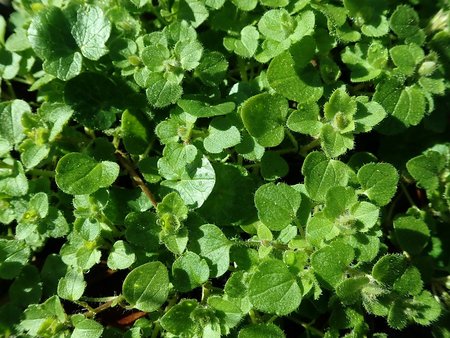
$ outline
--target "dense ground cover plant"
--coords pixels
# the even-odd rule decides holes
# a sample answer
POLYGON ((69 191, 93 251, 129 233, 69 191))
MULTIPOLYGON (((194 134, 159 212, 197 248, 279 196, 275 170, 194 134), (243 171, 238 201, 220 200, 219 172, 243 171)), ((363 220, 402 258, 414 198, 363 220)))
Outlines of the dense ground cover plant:
POLYGON ((381 337, 402 335, 450 337, 450 200, 448 102, 450 55, 449 6, 447 1, 349 0, 15 0, 0 19, 0 67, 1 85, 0 126, 0 335, 27 337, 241 337, 381 337))

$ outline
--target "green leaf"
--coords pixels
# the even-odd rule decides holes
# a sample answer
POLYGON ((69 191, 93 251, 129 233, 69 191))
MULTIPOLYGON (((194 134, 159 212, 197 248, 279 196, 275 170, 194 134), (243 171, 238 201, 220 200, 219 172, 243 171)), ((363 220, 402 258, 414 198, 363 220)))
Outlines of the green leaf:
POLYGON ((320 135, 321 145, 323 150, 327 156, 332 158, 337 157, 343 154, 348 150, 354 148, 354 141, 352 133, 342 134, 331 125, 327 124, 322 127, 320 135))
POLYGON ((419 17, 416 11, 410 7, 406 5, 399 5, 396 9, 390 18, 390 22, 389 23, 392 30, 400 38, 406 38, 416 34, 419 29, 419 17))
POLYGON ((292 130, 296 132, 309 135, 313 137, 318 137, 320 133, 322 126, 322 122, 320 122, 320 118, 319 114, 320 110, 317 103, 305 103, 298 105, 297 109, 291 113, 287 121, 287 127, 292 130))
POLYGON ((198 323, 193 320, 191 315, 194 310, 199 306, 196 300, 186 299, 181 301, 177 304, 168 310, 162 317, 160 321, 162 327, 167 331, 173 334, 178 335, 184 334, 188 336, 190 335, 194 335, 197 329, 198 323))
POLYGON ((149 84, 147 87, 146 93, 148 101, 154 106, 158 108, 165 107, 176 102, 181 96, 183 92, 183 89, 180 84, 180 80, 176 77, 170 76, 165 77, 160 73, 150 73, 147 80, 149 84))
POLYGON ((174 51, 175 55, 178 59, 182 69, 189 71, 193 70, 197 67, 202 56, 203 50, 202 45, 197 41, 185 41, 187 40, 181 41, 180 39, 175 46, 174 51))
POLYGON ((20 327, 26 331, 30 336, 52 337, 56 337, 56 334, 64 328, 64 324, 66 320, 66 315, 63 307, 58 297, 57 296, 53 296, 41 304, 32 304, 24 311, 24 318, 20 323, 20 327))
POLYGON ((411 175, 417 182, 419 186, 427 190, 427 193, 437 190, 439 186, 439 176, 444 169, 446 165, 446 161, 445 156, 435 151, 431 150, 426 152, 422 155, 420 155, 409 160, 406 164, 407 170, 411 175))
POLYGON ((60 159, 56 168, 56 183, 61 190, 69 194, 75 195, 90 194, 98 190, 98 189, 110 186, 116 179, 119 173, 119 166, 115 163, 107 161, 98 162, 86 155, 79 153, 69 153, 60 159))
POLYGON ((157 224, 157 218, 155 214, 150 212, 130 212, 126 217, 124 222, 126 226, 125 236, 128 242, 140 248, 142 248, 149 252, 156 252, 159 247, 159 241, 158 234, 160 230, 157 224))
POLYGON ((277 185, 270 183, 262 186, 256 191, 254 199, 256 207, 258 210, 258 217, 269 229, 279 231, 287 226, 296 218, 296 214, 301 202, 301 194, 293 188, 283 183, 277 185))
POLYGON ((10 149, 21 142, 25 136, 23 131, 23 127, 21 121, 24 113, 31 112, 31 108, 25 101, 19 100, 15 100, 7 102, 0 102, 0 132, 1 138, 9 143, 9 147, 10 149))
POLYGON ((246 26, 241 30, 240 35, 240 39, 237 39, 229 37, 225 37, 223 43, 225 47, 230 51, 234 52, 238 55, 245 58, 249 58, 253 56, 257 49, 258 45, 259 33, 254 26, 246 26))
POLYGON ((369 163, 360 168, 357 174, 358 180, 361 186, 362 192, 372 201, 381 206, 388 204, 396 192, 399 176, 396 169, 391 164, 385 163, 369 163))
POLYGON ((0 192, 7 195, 12 196, 22 196, 26 194, 29 186, 27 178, 26 178, 22 164, 18 161, 7 159, 2 162, 8 166, 5 168, 0 168, 0 192))
POLYGON ((418 85, 407 86, 395 79, 394 79, 381 82, 377 85, 373 100, 381 104, 386 111, 390 114, 376 129, 381 133, 386 134, 396 134, 402 131, 409 126, 414 126, 420 123, 425 114, 426 103, 425 96, 422 89, 418 85))
POLYGON ((413 255, 417 255, 421 252, 428 242, 430 238, 430 230, 425 222, 412 216, 403 216, 394 220, 394 227, 396 238, 399 243, 401 248, 405 251, 413 255))
POLYGON ((250 301, 256 309, 266 313, 275 314, 279 316, 285 315, 290 313, 298 308, 302 299, 302 294, 300 288, 297 283, 295 277, 281 261, 272 259, 260 264, 250 280, 249 285, 249 293, 250 301))
POLYGON ((305 186, 308 193, 313 200, 324 201, 327 193, 329 189, 335 186, 345 186, 348 181, 348 169, 345 164, 339 161, 330 159, 322 152, 311 152, 306 158, 303 164, 302 173, 305 177, 305 186))
POLYGON ((328 218, 322 213, 315 213, 314 217, 310 218, 307 224, 306 228, 306 232, 305 236, 308 242, 314 246, 319 247, 323 246, 323 242, 330 240, 337 236, 339 234, 339 230, 335 226, 333 221, 328 218))
POLYGON ((189 22, 196 29, 200 24, 206 20, 209 14, 207 9, 205 6, 203 1, 195 0, 181 0, 177 3, 178 7, 176 11, 178 19, 179 21, 185 20, 189 22))
POLYGON ((219 296, 209 296, 207 302, 208 306, 214 309, 215 314, 219 320, 221 325, 221 330, 222 334, 230 334, 230 329, 235 327, 242 320, 243 314, 239 306, 233 302, 229 300, 219 296))
POLYGON ((199 98, 200 99, 181 99, 177 101, 177 105, 190 115, 197 117, 210 117, 224 115, 231 113, 235 110, 236 105, 231 101, 214 104, 210 103, 199 98))
POLYGON ((381 283, 391 287, 397 279, 405 272, 408 266, 408 263, 405 256, 398 254, 389 254, 380 258, 377 262, 372 269, 372 274, 375 279, 381 283))
POLYGON ((390 54, 391 58, 394 63, 398 68, 400 72, 406 75, 413 75, 416 69, 416 67, 424 57, 424 53, 422 49, 414 43, 409 45, 397 45, 390 49, 390 54))
POLYGON ((84 279, 83 273, 84 272, 80 269, 69 268, 64 277, 59 280, 57 291, 59 297, 69 300, 74 301, 80 299, 84 292, 87 284, 84 279))
POLYGON ((287 39, 290 35, 294 33, 295 26, 295 22, 294 20, 285 9, 275 9, 265 12, 261 18, 258 23, 258 29, 266 38, 281 42, 287 39))
POLYGON ((442 310, 441 306, 432 294, 428 291, 423 291, 422 293, 414 297, 412 303, 414 311, 412 313, 413 320, 417 323, 421 325, 429 325, 433 322, 437 320, 441 314, 442 310))
POLYGON ((311 259, 311 264, 316 275, 326 288, 330 289, 334 288, 345 279, 345 272, 348 267, 354 258, 354 251, 352 247, 340 241, 334 241, 332 244, 325 246, 312 254, 311 259))
POLYGON ((364 132, 369 132, 385 118, 387 114, 384 108, 379 103, 374 101, 366 102, 360 102, 364 100, 357 98, 357 110, 354 116, 355 128, 355 132, 361 133, 364 132))
POLYGON ((354 190, 350 187, 345 187, 337 186, 339 187, 334 187, 328 190, 326 198, 326 202, 325 207, 323 211, 326 216, 327 217, 332 220, 337 218, 342 215, 353 205, 357 202, 357 198, 354 190))
POLYGON ((253 201, 255 186, 253 179, 238 167, 234 165, 215 163, 213 167, 216 174, 216 182, 210 196, 198 210, 205 219, 214 224, 222 226, 227 226, 233 224, 242 224, 247 220, 253 218, 256 214, 255 206, 253 201))
POLYGON ((413 266, 409 266, 400 278, 394 283, 393 288, 394 290, 403 295, 413 295, 413 296, 417 295, 421 292, 423 287, 423 283, 421 275, 419 270, 413 266))
POLYGON ((284 126, 288 111, 288 101, 279 95, 272 95, 267 93, 263 93, 252 97, 244 102, 241 109, 241 116, 245 127, 248 131, 250 135, 256 138, 259 144, 265 147, 273 147, 278 145, 284 140, 284 126))
POLYGON ((347 94, 343 88, 338 88, 340 89, 335 90, 326 104, 325 102, 324 109, 325 116, 331 123, 331 125, 342 133, 346 133, 354 130, 355 126, 354 127, 353 116, 356 112, 357 106, 356 101, 351 97, 347 94))
POLYGON ((107 264, 110 269, 115 270, 125 269, 129 267, 134 263, 136 259, 136 255, 134 251, 130 245, 126 242, 120 240, 115 242, 111 250, 107 260, 107 264))
POLYGON ((345 280, 336 287, 336 293, 341 300, 343 304, 348 305, 354 304, 360 300, 361 296, 361 291, 364 287, 368 285, 370 281, 368 277, 361 276, 359 277, 355 277, 349 278, 345 280))
POLYGON ((25 266, 28 261, 31 252, 30 247, 26 245, 24 241, 16 240, 11 239, 11 240, 0 238, 0 277, 3 279, 12 279, 18 276, 23 267, 25 266))
POLYGON ((366 43, 357 43, 353 46, 347 46, 342 54, 342 61, 347 64, 351 71, 351 82, 366 82, 375 78, 382 74, 382 72, 388 61, 388 51, 383 45, 376 41, 375 41, 370 44, 366 43))
POLYGON ((71 317, 74 324, 74 330, 72 333, 71 338, 83 338, 87 337, 92 338, 97 338, 101 337, 104 329, 102 325, 96 321, 91 319, 86 318, 81 315, 78 321, 78 317, 71 317))
POLYGON ((31 304, 39 303, 42 295, 43 284, 40 278, 39 272, 35 266, 31 265, 26 265, 22 270, 18 277, 14 281, 11 285, 8 292, 10 299, 16 304, 24 308, 31 304))
POLYGON ((209 160, 197 150, 194 146, 190 145, 184 146, 180 144, 167 145, 164 151, 163 156, 158 162, 159 173, 166 179, 161 185, 177 191, 180 195, 186 204, 192 208, 199 208, 203 204, 210 194, 215 184, 215 172, 209 160))
POLYGON ((224 274, 228 270, 229 264, 229 254, 231 243, 217 226, 210 224, 204 224, 194 231, 190 239, 191 240, 190 245, 191 250, 204 258, 207 262, 210 269, 210 277, 218 277, 224 274))
POLYGON ((82 7, 78 8, 76 15, 76 19, 72 26, 71 31, 72 35, 76 42, 83 56, 91 60, 97 60, 108 52, 105 44, 109 37, 111 30, 111 26, 108 20, 105 16, 103 12, 98 6, 87 5, 82 7))
POLYGON ((263 336, 269 338, 285 338, 284 332, 277 326, 271 323, 263 323, 259 324, 253 324, 245 327, 239 331, 238 338, 258 338, 263 336))
POLYGON ((125 110, 122 115, 121 124, 121 134, 124 145, 127 151, 131 154, 140 154, 144 153, 150 144, 151 136, 150 130, 151 130, 150 124, 147 119, 144 115, 135 111, 125 110))
POLYGON ((50 148, 48 144, 37 144, 32 141, 34 140, 27 139, 20 145, 21 159, 22 163, 28 168, 32 168, 36 166, 46 158, 47 158, 50 151, 50 148))
POLYGON ((215 87, 219 83, 225 78, 226 72, 228 68, 228 62, 223 54, 219 52, 215 51, 211 51, 205 50, 198 66, 195 70, 194 74, 196 74, 203 83, 209 86, 215 87))
POLYGON ((84 72, 82 74, 67 82, 64 89, 64 97, 65 103, 71 107, 74 112, 73 117, 83 125, 89 128, 103 130, 109 128, 116 121, 116 114, 122 111, 123 102, 122 98, 128 94, 125 87, 120 88, 119 83, 115 83, 110 79, 98 73, 84 72))
POLYGON ((239 130, 233 123, 231 119, 226 116, 224 117, 217 117, 212 120, 209 126, 209 134, 204 140, 204 146, 206 151, 213 154, 222 152, 224 149, 232 147, 240 143, 241 139, 239 130))
POLYGON ((178 193, 172 192, 165 196, 162 201, 158 204, 157 209, 157 213, 159 217, 167 213, 171 214, 175 216, 181 221, 186 220, 188 213, 188 209, 185 204, 183 200, 178 193))
POLYGON ((161 262, 156 261, 141 265, 130 272, 125 279, 122 288, 123 296, 130 305, 142 311, 148 312, 152 312, 158 309, 167 299, 169 290, 169 279, 167 269, 161 262))
POLYGON ((282 156, 274 152, 265 152, 261 160, 261 174, 265 180, 269 181, 273 181, 287 175, 289 170, 289 166, 282 156))
POLYGON ((209 277, 209 268, 207 262, 196 254, 192 252, 186 252, 175 260, 172 266, 173 283, 176 289, 182 292, 187 292, 201 285, 207 281, 209 277))
POLYGON ((320 79, 320 75, 309 62, 313 58, 315 50, 315 43, 312 37, 307 36, 295 45, 288 51, 284 52, 273 59, 270 64, 267 73, 267 78, 271 87, 278 93, 290 100, 293 100, 299 103, 314 102, 320 99, 323 94, 323 87, 320 79), (297 55, 303 56, 298 59, 297 55))

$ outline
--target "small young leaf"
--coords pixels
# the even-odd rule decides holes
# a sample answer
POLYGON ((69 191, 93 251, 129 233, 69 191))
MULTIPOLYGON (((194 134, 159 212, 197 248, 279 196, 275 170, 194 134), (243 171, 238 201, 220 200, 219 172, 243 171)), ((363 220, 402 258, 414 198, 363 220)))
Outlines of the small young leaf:
POLYGON ((151 312, 156 310, 166 301, 169 290, 169 279, 166 267, 159 260, 141 265, 130 272, 125 279, 122 288, 123 297, 134 307, 142 311, 151 312))
POLYGON ((388 52, 386 48, 378 42, 375 41, 370 44, 364 43, 357 43, 353 46, 347 46, 342 54, 342 60, 351 70, 351 82, 365 82, 373 79, 379 76, 382 72, 388 60, 388 52))
POLYGON ((259 33, 254 26, 247 26, 242 29, 240 33, 241 37, 238 39, 227 37, 224 38, 224 45, 228 50, 233 51, 238 55, 245 58, 249 58, 253 56, 257 49, 258 45, 259 33))
POLYGON ((0 102, 0 132, 1 138, 9 143, 9 148, 11 148, 15 145, 20 143, 25 136, 23 131, 23 127, 21 122, 23 114, 32 111, 28 104, 24 101, 20 100, 15 100, 8 102, 0 102))
POLYGON ((369 278, 364 276, 360 276, 362 277, 357 277, 349 278, 345 280, 336 287, 336 293, 341 300, 344 305, 350 305, 355 303, 359 301, 361 297, 361 289, 365 287, 369 282, 369 278))

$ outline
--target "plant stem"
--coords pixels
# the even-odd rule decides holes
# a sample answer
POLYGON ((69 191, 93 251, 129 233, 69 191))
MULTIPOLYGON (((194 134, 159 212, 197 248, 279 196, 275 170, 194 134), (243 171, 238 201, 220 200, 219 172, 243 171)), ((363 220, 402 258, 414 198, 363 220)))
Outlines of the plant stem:
POLYGON ((109 297, 84 297, 80 298, 84 301, 91 302, 99 302, 97 303, 107 302, 115 300, 119 299, 117 298, 122 296, 111 296, 109 297))
POLYGON ((298 143, 296 139, 292 133, 287 128, 286 127, 285 132, 291 142, 294 146, 296 151, 298 151, 298 143))
POLYGON ((157 207, 157 203, 155 197, 142 179, 135 170, 133 166, 127 158, 128 157, 119 150, 117 150, 115 154, 121 164, 126 170, 130 175, 133 180, 136 184, 143 192, 147 197, 155 208, 157 207))
POLYGON ((309 324, 292 317, 286 317, 290 320, 304 327, 308 335, 309 331, 310 332, 321 337, 325 336, 323 335, 325 334, 321 331, 315 328, 309 324))
POLYGON ((400 181, 400 187, 405 196, 410 204, 414 207, 417 207, 414 201, 411 196, 407 190, 407 189, 402 181, 400 181))
POLYGON ((31 169, 26 172, 34 176, 40 176, 51 177, 55 177, 55 172, 47 170, 40 169, 34 168, 36 169, 31 169))
POLYGON ((309 143, 305 145, 300 147, 299 152, 299 154, 305 157, 308 153, 309 151, 315 148, 320 145, 320 139, 315 139, 309 143))
POLYGON ((154 324, 154 328, 152 332, 151 338, 157 338, 159 334, 161 327, 159 323, 160 322, 155 322, 154 324))

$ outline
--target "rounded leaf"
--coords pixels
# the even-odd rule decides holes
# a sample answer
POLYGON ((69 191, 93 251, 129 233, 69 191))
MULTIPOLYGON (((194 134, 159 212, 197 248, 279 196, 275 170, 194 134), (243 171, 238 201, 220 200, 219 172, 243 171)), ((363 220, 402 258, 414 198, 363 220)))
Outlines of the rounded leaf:
POLYGON ((172 266, 173 281, 175 288, 182 292, 187 292, 199 286, 208 280, 209 276, 209 268, 207 262, 196 254, 192 252, 186 252, 184 255, 176 259, 172 266))
POLYGON ((302 297, 302 293, 299 286, 296 281, 295 277, 289 270, 283 262, 273 259, 260 263, 257 270, 252 277, 249 283, 249 287, 248 291, 251 302, 255 308, 265 313, 276 314, 280 316, 288 314, 297 309, 300 304, 302 297))
POLYGON ((270 183, 260 187, 255 194, 255 204, 258 211, 258 215, 261 221, 271 230, 279 231, 287 226, 295 219, 297 211, 300 206, 301 200, 301 196, 300 192, 286 184, 282 183, 277 185, 270 183))
POLYGON ((272 95, 268 93, 263 93, 252 97, 246 101, 242 106, 241 114, 244 125, 250 135, 256 138, 259 144, 265 147, 273 147, 278 145, 284 140, 284 127, 288 112, 288 101, 279 95, 272 95))
POLYGON ((141 311, 150 312, 157 310, 166 300, 168 296, 169 286, 169 280, 167 268, 162 263, 158 261, 144 264, 136 268, 129 273, 125 279, 122 288, 123 295, 128 303, 141 311))
POLYGON ((98 190, 98 189, 110 186, 116 179, 119 173, 119 165, 113 162, 107 161, 98 162, 89 156, 79 153, 69 153, 62 157, 59 161, 56 168, 56 182, 59 188, 64 192, 68 194, 77 195, 90 194, 98 190))

